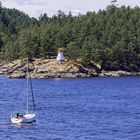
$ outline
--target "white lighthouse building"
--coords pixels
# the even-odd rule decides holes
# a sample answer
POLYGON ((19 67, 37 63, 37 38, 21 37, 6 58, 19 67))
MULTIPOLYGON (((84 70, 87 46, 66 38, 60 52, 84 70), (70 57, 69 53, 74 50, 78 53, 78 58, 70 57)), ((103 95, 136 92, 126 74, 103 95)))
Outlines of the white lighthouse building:
POLYGON ((56 59, 62 63, 64 60, 64 52, 63 54, 64 49, 63 48, 59 48, 57 58, 56 59))

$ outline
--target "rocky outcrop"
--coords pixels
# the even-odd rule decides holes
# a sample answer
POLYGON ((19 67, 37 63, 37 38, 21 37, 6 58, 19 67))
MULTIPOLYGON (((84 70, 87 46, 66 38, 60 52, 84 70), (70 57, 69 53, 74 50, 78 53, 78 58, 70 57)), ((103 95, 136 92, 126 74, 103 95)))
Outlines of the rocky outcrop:
POLYGON ((129 72, 120 70, 116 71, 104 71, 104 70, 98 75, 101 77, 113 77, 126 76, 133 76, 140 75, 140 72, 129 72))
MULTIPOLYGON (((56 78, 61 77, 65 78, 66 77, 70 78, 75 77, 85 77, 98 76, 98 72, 97 71, 98 67, 95 66, 93 67, 87 68, 86 66, 77 61, 78 62, 69 61, 65 61, 61 64, 60 62, 55 59, 34 59, 29 63, 29 67, 30 73, 32 78, 56 78), (96 68, 97 69, 93 68, 96 67, 96 68)), ((1 65, 0 66, 0 72, 4 72, 5 73, 7 77, 14 78, 21 78, 26 77, 26 75, 27 65, 25 60, 18 60, 8 63, 4 63, 1 65)))
MULTIPOLYGON (((122 70, 116 71, 108 71, 102 70, 101 66, 98 64, 94 62, 87 63, 85 64, 81 63, 78 61, 65 61, 61 64, 60 62, 55 59, 33 59, 29 64, 29 70, 32 78, 63 78, 82 77, 96 77, 98 76, 103 77, 114 76, 114 77, 130 75, 140 75, 140 72, 134 72, 120 71, 122 70)), ((27 76, 26 74, 27 70, 27 65, 26 60, 15 60, 17 61, 8 62, 4 62, 0 64, 0 74, 3 73, 8 77, 11 78, 23 78, 27 76)))

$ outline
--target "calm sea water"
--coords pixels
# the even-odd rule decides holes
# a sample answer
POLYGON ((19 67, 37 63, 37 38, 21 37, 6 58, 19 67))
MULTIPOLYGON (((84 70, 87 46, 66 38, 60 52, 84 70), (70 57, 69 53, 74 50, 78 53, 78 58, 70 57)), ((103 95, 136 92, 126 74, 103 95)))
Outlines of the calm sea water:
POLYGON ((0 139, 3 140, 140 140, 140 77, 131 77, 109 78, 92 78, 70 79, 32 79, 36 103, 37 111, 37 120, 35 124, 29 125, 22 125, 22 126, 10 124, 10 114, 14 111, 25 106, 26 102, 26 79, 9 79, 0 77, 0 139))

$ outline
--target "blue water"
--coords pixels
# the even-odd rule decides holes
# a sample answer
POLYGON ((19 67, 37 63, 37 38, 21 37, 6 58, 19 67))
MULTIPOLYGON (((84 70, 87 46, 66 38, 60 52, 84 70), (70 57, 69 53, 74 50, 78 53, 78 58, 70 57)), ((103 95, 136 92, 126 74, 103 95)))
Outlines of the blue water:
POLYGON ((108 78, 92 78, 70 79, 32 79, 36 103, 37 111, 37 119, 36 123, 29 125, 22 125, 22 126, 10 124, 10 114, 19 108, 23 107, 26 103, 26 79, 9 79, 0 77, 0 139, 3 140, 140 140, 140 77, 130 77, 108 78))

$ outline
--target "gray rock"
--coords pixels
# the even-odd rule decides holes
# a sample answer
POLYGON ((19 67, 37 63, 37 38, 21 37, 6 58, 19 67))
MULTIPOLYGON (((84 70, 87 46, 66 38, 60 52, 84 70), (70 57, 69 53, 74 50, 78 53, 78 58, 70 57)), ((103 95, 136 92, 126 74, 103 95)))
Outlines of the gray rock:
MULTIPOLYGON (((66 61, 61 64, 56 60, 54 59, 34 59, 29 65, 29 69, 31 72, 31 77, 34 78, 57 78, 61 77, 65 78, 82 77, 90 77, 101 76, 99 77, 107 76, 105 77, 111 76, 116 77, 120 76, 133 75, 140 75, 140 72, 136 72, 118 71, 105 71, 100 69, 102 69, 100 65, 93 62, 89 63, 89 66, 87 63, 86 65, 81 63, 78 60, 77 62, 71 61, 66 61)), ((13 78, 21 78, 26 77, 26 75, 27 65, 25 60, 18 60, 8 63, 6 63, 4 62, 0 64, 0 70, 2 73, 6 73, 8 77, 13 78)))

